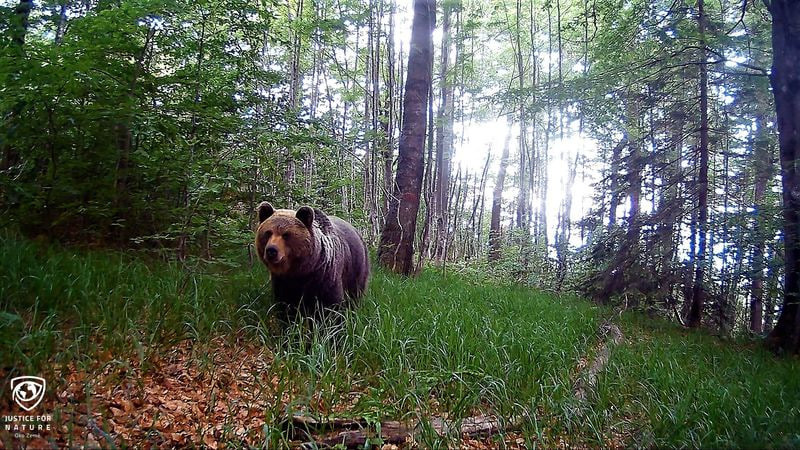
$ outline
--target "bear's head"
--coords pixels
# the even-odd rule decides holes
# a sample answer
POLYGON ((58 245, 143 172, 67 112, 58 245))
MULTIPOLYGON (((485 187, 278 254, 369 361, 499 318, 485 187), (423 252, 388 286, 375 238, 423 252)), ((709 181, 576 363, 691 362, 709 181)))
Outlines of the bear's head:
POLYGON ((301 275, 313 261, 315 247, 313 229, 315 214, 313 209, 307 206, 303 206, 296 211, 285 209, 274 209, 270 203, 262 202, 258 208, 258 217, 259 223, 256 233, 255 245, 259 257, 273 275, 301 275))

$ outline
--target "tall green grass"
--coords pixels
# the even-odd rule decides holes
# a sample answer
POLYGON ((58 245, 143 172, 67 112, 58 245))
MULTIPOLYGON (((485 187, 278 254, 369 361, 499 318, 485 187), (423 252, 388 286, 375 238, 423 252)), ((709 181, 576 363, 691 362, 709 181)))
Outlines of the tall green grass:
POLYGON ((189 337, 202 338, 215 334, 225 334, 244 326, 241 312, 264 301, 265 279, 257 273, 210 266, 189 266, 138 257, 118 252, 74 250, 41 245, 4 236, 0 241, 0 349, 0 365, 26 371, 39 370, 50 360, 79 362, 101 349, 118 350, 133 348, 153 348, 189 337))
MULTIPOLYGON (((223 335, 260 343, 271 357, 267 379, 279 380, 266 409, 265 445, 285 446, 290 436, 279 423, 290 413, 363 417, 373 421, 444 416, 455 420, 489 410, 507 418, 525 413, 529 418, 522 431, 529 446, 563 443, 652 447, 794 447, 800 445, 800 383, 797 359, 778 359, 750 343, 728 342, 629 313, 618 319, 627 341, 616 348, 585 408, 577 408, 572 389, 578 361, 593 356, 599 322, 613 313, 574 297, 546 294, 521 287, 485 284, 457 270, 444 275, 431 268, 413 280, 376 271, 359 308, 310 327, 301 321, 281 327, 272 316, 267 272, 261 267, 247 268, 245 254, 240 267, 207 264, 181 265, 113 251, 79 251, 3 237, 0 250, 0 366, 11 373, 44 373, 56 370, 53 362, 72 362, 89 368, 99 352, 112 350, 119 359, 129 354, 146 361, 182 339, 195 340, 196 357, 201 360, 216 350, 202 343, 223 335)), ((428 431, 421 436, 424 447, 447 447, 453 443, 428 431)))
POLYGON ((278 345, 277 362, 290 366, 307 392, 331 391, 332 409, 341 394, 356 388, 362 395, 348 414, 371 417, 396 417, 446 415, 457 419, 489 410, 507 417, 548 408, 571 395, 571 375, 580 355, 584 352, 597 326, 598 310, 587 303, 569 299, 561 300, 522 288, 474 285, 455 276, 443 277, 431 271, 413 280, 378 273, 373 279, 369 294, 357 312, 346 319, 342 327, 335 331, 327 328, 308 339, 287 340, 278 345))
POLYGON ((777 358, 756 343, 741 341, 724 341, 701 332, 681 330, 672 324, 635 314, 626 314, 620 321, 627 343, 615 349, 608 368, 600 380, 592 420, 594 427, 607 430, 612 427, 626 435, 632 445, 644 447, 761 448, 798 448, 800 444, 800 363, 796 358, 777 358))

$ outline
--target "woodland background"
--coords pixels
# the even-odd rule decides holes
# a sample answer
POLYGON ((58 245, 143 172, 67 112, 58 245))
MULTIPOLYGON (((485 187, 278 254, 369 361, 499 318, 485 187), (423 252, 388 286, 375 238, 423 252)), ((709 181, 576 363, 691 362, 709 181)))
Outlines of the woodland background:
MULTIPOLYGON (((0 380, 0 411, 15 411, 6 380, 36 373, 49 381, 40 409, 53 414, 53 430, 23 444, 36 446, 242 446, 285 448, 302 444, 420 446, 428 448, 637 447, 797 447, 800 443, 800 382, 796 352, 800 350, 800 181, 800 35, 800 3, 785 0, 414 0, 156 1, 152 0, 0 1, 0 380), (353 222, 375 255, 368 295, 338 322, 312 328, 275 321, 267 274, 252 248, 256 205, 263 200, 287 209, 309 204, 353 222), (356 428, 360 443, 349 442, 336 423, 356 428), (491 424, 489 433, 462 433, 465 425, 491 424)), ((0 441, 9 448, 22 444, 1 428, 0 441)))
MULTIPOLYGON (((619 302, 667 317, 687 317, 694 326, 701 320, 722 334, 770 331, 781 308, 783 264, 775 109, 767 75, 771 62, 770 13, 762 2, 604 1, 446 1, 438 5, 423 153, 425 170, 413 263, 468 264, 500 277, 550 290, 577 290, 604 303, 619 302), (486 128, 497 133, 489 150, 464 145, 465 135, 499 119, 509 126, 486 128), (578 217, 573 206, 574 181, 588 176, 595 180, 588 207, 578 217), (454 165, 454 149, 481 163, 454 165), (560 180, 560 197, 553 202, 552 180, 560 180), (575 150, 563 139, 577 136, 583 144, 575 150)), ((403 96, 408 68, 410 6, 381 0, 296 1, 286 2, 231 2, 129 1, 8 3, 2 11, 2 170, 0 180, 4 224, 48 240, 148 249, 166 258, 224 258, 228 248, 249 245, 256 204, 265 198, 287 208, 309 203, 356 223, 370 244, 377 245, 392 195, 404 108, 403 96)))

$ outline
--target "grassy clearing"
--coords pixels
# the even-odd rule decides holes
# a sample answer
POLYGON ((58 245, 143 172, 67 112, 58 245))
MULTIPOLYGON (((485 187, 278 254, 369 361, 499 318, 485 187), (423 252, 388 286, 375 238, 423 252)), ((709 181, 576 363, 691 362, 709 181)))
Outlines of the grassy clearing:
POLYGON ((764 448, 797 448, 800 443, 800 362, 795 358, 781 359, 766 351, 756 342, 724 341, 700 332, 683 330, 672 324, 635 314, 625 314, 619 323, 628 341, 615 350, 610 363, 599 384, 591 419, 592 429, 605 430, 612 428, 626 431, 630 444, 643 447, 764 448))
MULTIPOLYGON (((211 396, 221 395, 225 426, 220 429, 198 427, 186 436, 166 433, 155 417, 152 425, 133 425, 162 440, 152 443, 220 442, 281 447, 288 443, 288 432, 276 423, 293 410, 318 416, 365 417, 373 421, 436 416, 456 419, 488 411, 507 417, 527 411, 531 418, 520 435, 528 446, 566 442, 596 445, 676 446, 798 446, 800 393, 797 360, 776 359, 752 345, 726 342, 629 313, 620 320, 627 342, 616 349, 585 415, 576 414, 572 388, 578 362, 595 347, 595 332, 606 311, 578 299, 545 294, 520 287, 479 284, 455 272, 444 276, 430 269, 414 281, 376 272, 361 307, 335 323, 308 329, 296 324, 284 330, 271 317, 266 271, 262 267, 182 266, 114 252, 68 250, 7 238, 0 243, 0 369, 8 377, 36 372, 54 381, 53 392, 68 384, 65 365, 96 376, 94 384, 85 382, 79 389, 111 394, 127 381, 133 386, 162 379, 162 368, 175 366, 179 358, 189 358, 191 369, 180 368, 204 389, 211 379, 211 396), (235 361, 249 370, 248 380, 236 388, 248 393, 248 409, 258 408, 263 428, 237 432, 241 394, 215 390, 221 368, 238 374, 235 361), (115 370, 109 370, 108 353, 114 354, 115 370)), ((432 432, 420 436, 424 447, 449 445, 432 432)), ((102 401, 88 395, 53 405, 66 410, 73 403, 102 401)), ((122 434, 110 424, 106 431, 122 444, 122 434)), ((111 403, 89 406, 87 410, 112 411, 111 403)), ((2 383, 0 395, 5 405, 8 382, 2 383)), ((173 409, 168 417, 176 424, 181 416, 173 409)), ((81 408, 62 414, 72 420, 81 408)))

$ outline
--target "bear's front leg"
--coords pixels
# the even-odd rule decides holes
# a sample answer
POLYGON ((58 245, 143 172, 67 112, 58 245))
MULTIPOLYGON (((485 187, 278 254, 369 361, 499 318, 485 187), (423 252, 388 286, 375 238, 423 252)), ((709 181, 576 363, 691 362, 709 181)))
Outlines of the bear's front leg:
POLYGON ((342 305, 345 299, 344 295, 343 284, 341 278, 337 278, 328 288, 321 291, 319 298, 321 305, 325 308, 334 309, 342 305))

